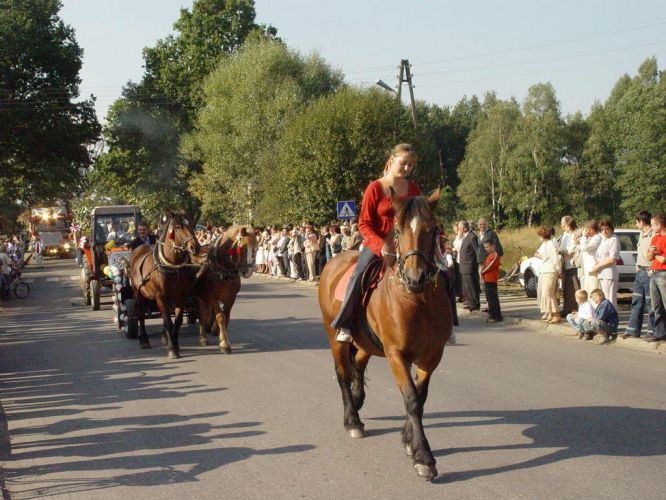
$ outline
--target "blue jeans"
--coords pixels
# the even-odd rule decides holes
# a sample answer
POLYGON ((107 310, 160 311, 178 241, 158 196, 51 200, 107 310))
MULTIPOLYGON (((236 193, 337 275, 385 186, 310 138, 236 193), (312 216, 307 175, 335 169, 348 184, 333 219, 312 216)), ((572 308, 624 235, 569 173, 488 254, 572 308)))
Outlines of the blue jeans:
POLYGON ((662 270, 654 272, 654 273, 650 282, 650 292, 652 304, 652 310, 654 313, 654 335, 660 339, 666 339, 666 309, 665 305, 666 301, 666 270, 662 270))
POLYGON ((573 329, 580 333, 585 333, 584 324, 585 320, 578 317, 574 317, 572 313, 571 313, 566 316, 567 323, 568 322, 573 329))
POLYGON ((626 333, 635 337, 640 337, 642 330, 644 313, 648 311, 647 332, 648 335, 652 335, 654 331, 654 313, 651 306, 650 287, 651 279, 647 271, 642 269, 637 271, 635 278, 632 297, 631 312, 626 329, 626 333))
POLYGON ((606 322, 602 320, 596 318, 592 318, 584 321, 584 328, 585 332, 595 332, 607 334, 615 334, 617 331, 617 327, 614 327, 606 322))

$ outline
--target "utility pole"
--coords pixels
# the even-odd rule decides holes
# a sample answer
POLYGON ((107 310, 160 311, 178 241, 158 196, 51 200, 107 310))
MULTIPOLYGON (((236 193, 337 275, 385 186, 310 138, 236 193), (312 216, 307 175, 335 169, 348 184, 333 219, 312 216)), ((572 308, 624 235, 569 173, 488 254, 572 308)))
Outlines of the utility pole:
POLYGON ((402 59, 400 65, 400 71, 398 79, 398 90, 397 94, 399 99, 401 98, 401 94, 402 84, 406 82, 408 86, 410 98, 410 107, 412 116, 412 120, 415 127, 416 127, 416 116, 415 101, 414 97, 412 77, 411 72, 409 61, 406 59, 402 59))
POLYGON ((416 115, 415 102, 413 88, 412 76, 409 61, 406 59, 402 59, 400 63, 397 87, 397 91, 392 88, 381 80, 377 80, 376 84, 391 92, 396 93, 397 100, 401 102, 401 92, 403 82, 408 84, 410 99, 410 106, 413 124, 416 128, 416 115))

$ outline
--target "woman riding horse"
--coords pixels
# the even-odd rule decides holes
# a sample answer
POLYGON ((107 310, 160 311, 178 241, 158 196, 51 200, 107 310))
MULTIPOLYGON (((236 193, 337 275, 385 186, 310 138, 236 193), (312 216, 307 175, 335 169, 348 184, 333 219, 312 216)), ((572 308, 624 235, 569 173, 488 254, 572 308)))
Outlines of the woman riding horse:
POLYGON ((154 300, 162 316, 164 329, 163 335, 169 358, 174 359, 179 358, 178 332, 183 320, 183 312, 187 302, 192 295, 197 277, 198 265, 192 263, 192 257, 198 254, 200 246, 194 235, 189 218, 183 214, 167 211, 161 219, 162 232, 154 248, 144 244, 138 247, 132 253, 130 266, 131 270, 130 279, 136 303, 136 311, 140 327, 139 341, 142 348, 151 347, 145 327, 145 312, 144 305, 146 300, 154 300), (174 321, 171 320, 171 310, 175 311, 174 321))
POLYGON ((231 311, 241 286, 241 277, 248 278, 252 276, 257 242, 253 229, 240 226, 232 226, 208 248, 202 248, 202 253, 207 255, 204 274, 198 282, 195 289, 195 294, 199 316, 199 343, 203 346, 208 345, 206 331, 214 318, 219 334, 219 347, 225 353, 231 353, 231 347, 228 338, 228 326, 231 311))
POLYGON ((365 399, 364 372, 372 355, 387 357, 404 401, 407 417, 402 433, 402 442, 413 463, 417 476, 432 481, 437 475, 436 462, 424 433, 422 418, 431 375, 439 364, 446 343, 452 332, 452 310, 446 287, 438 281, 439 274, 436 259, 439 234, 433 211, 440 197, 440 189, 427 199, 419 195, 418 187, 406 180, 406 176, 413 170, 416 159, 412 146, 401 144, 394 148, 385 168, 383 177, 369 185, 365 192, 359 225, 364 233, 366 249, 360 253, 353 251, 345 252, 327 264, 321 275, 318 294, 324 325, 328 335, 344 406, 344 424, 351 437, 364 437, 364 426, 358 414, 365 399), (384 273, 363 309, 359 304, 362 271, 380 256, 384 256, 384 273), (355 262, 357 267, 347 288, 344 304, 337 300, 336 288, 355 262), (416 365, 416 378, 411 377, 412 365, 416 365))
POLYGON ((358 225, 363 238, 363 247, 346 290, 345 299, 337 316, 330 326, 337 329, 336 339, 341 342, 352 342, 352 330, 356 307, 360 299, 360 280, 365 271, 371 263, 383 257, 395 258, 394 242, 392 238, 394 211, 390 196, 391 189, 402 199, 420 195, 421 191, 417 185, 407 179, 415 167, 417 155, 410 144, 398 144, 393 148, 389 159, 385 164, 383 176, 369 184, 364 192, 358 225))

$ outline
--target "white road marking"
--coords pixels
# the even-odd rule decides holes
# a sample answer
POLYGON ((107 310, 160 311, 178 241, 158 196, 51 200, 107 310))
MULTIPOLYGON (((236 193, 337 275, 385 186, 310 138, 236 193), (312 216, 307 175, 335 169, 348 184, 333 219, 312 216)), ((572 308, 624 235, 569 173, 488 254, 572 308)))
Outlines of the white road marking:
POLYGON ((50 282, 56 282, 60 280, 60 278, 58 277, 49 277, 45 279, 47 280, 45 281, 50 282))
POLYGON ((77 275, 75 276, 70 276, 70 280, 74 281, 79 280, 80 277, 77 275))

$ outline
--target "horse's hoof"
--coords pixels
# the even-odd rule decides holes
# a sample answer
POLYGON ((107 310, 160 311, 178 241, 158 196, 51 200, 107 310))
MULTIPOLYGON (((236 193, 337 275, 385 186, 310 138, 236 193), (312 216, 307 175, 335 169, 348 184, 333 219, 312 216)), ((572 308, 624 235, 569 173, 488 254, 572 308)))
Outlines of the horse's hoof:
POLYGON ((227 354, 231 354, 232 352, 232 350, 230 346, 224 346, 220 345, 220 349, 223 353, 227 354))
POLYGON ((349 436, 352 438, 364 438, 365 434, 363 430, 362 429, 352 428, 354 429, 349 429, 349 436))
POLYGON ((413 451, 411 445, 407 444, 405 444, 404 447, 405 447, 405 451, 407 456, 410 457, 413 455, 413 451))
POLYGON ((439 475, 435 466, 430 466, 422 464, 414 464, 414 468, 417 476, 428 481, 431 481, 439 475))
POLYGON ((149 342, 150 341, 144 341, 140 342, 140 348, 143 349, 149 349, 151 346, 149 342))
POLYGON ((209 342, 207 338, 201 337, 199 339, 199 346, 204 347, 209 345, 209 342))
POLYGON ((171 351, 168 351, 168 358, 171 359, 176 359, 180 358, 180 354, 177 352, 173 351, 169 350, 171 351))

